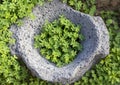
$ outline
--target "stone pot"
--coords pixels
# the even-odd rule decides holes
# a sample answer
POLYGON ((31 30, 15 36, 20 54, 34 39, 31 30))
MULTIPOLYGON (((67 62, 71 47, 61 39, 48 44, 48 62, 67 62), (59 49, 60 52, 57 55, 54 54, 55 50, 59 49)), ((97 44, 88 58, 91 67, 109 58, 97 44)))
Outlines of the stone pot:
POLYGON ((11 53, 14 55, 20 56, 25 63, 26 65, 31 71, 33 73, 39 78, 52 82, 59 82, 63 84, 72 83, 76 81, 83 76, 84 73, 90 69, 92 65, 93 65, 102 58, 109 54, 109 35, 106 27, 103 21, 100 17, 94 17, 87 14, 82 13, 74 10, 66 5, 61 3, 59 0, 52 0, 54 1, 50 3, 46 3, 43 7, 37 6, 33 9, 33 14, 37 17, 33 20, 32 20, 28 18, 24 18, 23 20, 24 24, 22 26, 12 25, 10 29, 13 33, 13 37, 16 39, 16 43, 15 44, 10 46, 11 50, 11 53), (38 33, 45 22, 45 20, 53 21, 59 17, 59 15, 63 15, 65 16, 75 24, 79 24, 82 26, 81 31, 84 36, 85 36, 85 40, 82 43, 83 47, 83 51, 80 52, 77 56, 74 61, 67 65, 63 67, 59 68, 55 66, 55 65, 44 58, 39 54, 38 50, 34 48, 33 43, 34 45, 34 36, 38 33))

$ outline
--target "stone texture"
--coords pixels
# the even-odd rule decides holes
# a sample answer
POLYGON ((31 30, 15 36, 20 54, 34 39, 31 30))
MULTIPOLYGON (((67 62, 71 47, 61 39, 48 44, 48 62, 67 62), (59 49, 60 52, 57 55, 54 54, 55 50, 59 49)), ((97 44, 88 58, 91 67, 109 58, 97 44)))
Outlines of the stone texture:
POLYGON ((12 25, 10 29, 13 33, 13 37, 16 39, 16 43, 14 45, 10 46, 12 55, 13 54, 15 54, 21 58, 22 58, 25 63, 30 70, 38 77, 51 82, 60 82, 64 84, 69 83, 71 83, 77 80, 82 77, 85 72, 90 69, 90 67, 102 58, 109 54, 109 35, 106 27, 103 21, 100 17, 93 17, 83 13, 76 11, 62 3, 58 0, 54 0, 54 1, 50 3, 46 3, 44 6, 40 7, 41 6, 36 6, 33 10, 33 12, 36 17, 34 20, 30 20, 29 18, 24 18, 23 20, 24 24, 21 26, 12 25), (36 35, 40 30, 46 19, 47 20, 52 21, 58 18, 61 14, 65 15, 66 17, 74 23, 76 24, 80 24, 82 27, 81 31, 85 37, 85 39, 82 43, 83 47, 83 51, 79 53, 74 61, 67 65, 63 67, 59 68, 55 66, 55 65, 44 58, 40 55, 37 49, 35 49, 33 45, 34 41, 34 35, 36 35))

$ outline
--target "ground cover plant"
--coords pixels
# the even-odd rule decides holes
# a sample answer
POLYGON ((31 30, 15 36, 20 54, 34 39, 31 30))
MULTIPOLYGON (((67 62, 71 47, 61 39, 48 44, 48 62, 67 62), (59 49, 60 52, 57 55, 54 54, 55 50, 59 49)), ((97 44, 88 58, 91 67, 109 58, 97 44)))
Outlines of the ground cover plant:
POLYGON ((56 66, 60 67, 65 65, 68 64, 73 61, 78 53, 78 52, 82 50, 82 45, 80 43, 82 39, 83 41, 83 36, 80 32, 80 25, 77 25, 77 26, 74 24, 68 19, 63 15, 61 15, 58 20, 54 20, 54 21, 50 23, 51 22, 46 22, 43 26, 39 35, 36 35, 34 39, 35 39, 35 45, 34 43, 35 48, 39 48, 40 52, 40 54, 46 58, 47 59, 56 64, 56 66))
POLYGON ((64 3, 68 3, 67 4, 72 7, 76 10, 86 13, 91 14, 89 15, 94 15, 94 14, 96 10, 96 4, 95 6, 96 1, 95 3, 96 0, 60 0, 64 3))
MULTIPOLYGON (((36 78, 37 77, 33 77, 29 71, 22 62, 19 61, 16 56, 12 56, 10 53, 9 44, 16 42, 12 39, 11 38, 12 33, 9 31, 9 27, 11 24, 18 23, 19 23, 20 25, 21 21, 20 19, 26 16, 28 17, 32 16, 31 12, 33 7, 40 1, 45 1, 43 0, 1 0, 0 3, 0 85, 53 85, 52 83, 47 82, 36 78)), ((120 20, 119 17, 120 11, 104 11, 99 14, 104 20, 109 31, 110 37, 110 53, 108 56, 95 66, 82 77, 82 79, 74 83, 73 85, 97 85, 95 84, 102 85, 120 85, 120 22, 119 24, 120 20)), ((75 9, 85 13, 94 15, 95 13, 95 8, 96 8, 95 2, 95 0, 73 0, 76 1, 80 1, 77 8, 75 3, 72 3, 72 6, 69 1, 73 1, 71 0, 66 0, 68 5, 69 5, 75 9), (90 6, 95 6, 94 8, 90 6)), ((54 85, 59 85, 60 84, 54 84, 54 85)))

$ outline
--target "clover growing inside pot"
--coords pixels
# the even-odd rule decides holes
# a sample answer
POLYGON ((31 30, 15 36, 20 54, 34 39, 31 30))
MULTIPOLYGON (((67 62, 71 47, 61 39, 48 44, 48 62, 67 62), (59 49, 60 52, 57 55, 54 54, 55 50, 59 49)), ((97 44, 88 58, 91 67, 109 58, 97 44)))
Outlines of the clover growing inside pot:
POLYGON ((60 19, 55 20, 52 22, 45 22, 45 24, 44 24, 40 33, 41 34, 36 35, 34 38, 35 44, 34 42, 34 47, 38 49, 39 49, 41 55, 53 63, 57 65, 55 66, 61 67, 68 64, 73 61, 78 53, 78 52, 82 50, 82 47, 81 42, 84 38, 80 31, 81 27, 80 25, 76 25, 74 24, 64 16, 62 15, 58 18, 60 19))

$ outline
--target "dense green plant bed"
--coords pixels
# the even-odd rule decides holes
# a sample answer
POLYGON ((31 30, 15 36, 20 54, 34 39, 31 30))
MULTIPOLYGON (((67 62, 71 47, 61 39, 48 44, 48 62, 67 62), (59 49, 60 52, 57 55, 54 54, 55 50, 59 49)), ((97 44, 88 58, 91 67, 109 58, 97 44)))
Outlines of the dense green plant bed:
MULTIPOLYGON (((31 12, 33 7, 40 1, 45 1, 43 0, 1 0, 4 2, 0 3, 0 85, 53 85, 53 84, 36 78, 35 76, 34 78, 22 62, 19 61, 16 56, 11 56, 9 46, 9 44, 13 43, 14 41, 11 37, 12 33, 9 30, 9 26, 12 24, 17 23, 21 24, 19 23, 22 21, 18 20, 26 16, 32 16, 31 12)), ((74 83, 74 85, 97 85, 95 84, 102 85, 120 85, 120 24, 117 24, 120 22, 119 17, 120 12, 119 11, 115 12, 107 11, 103 11, 105 12, 101 12, 100 16, 103 18, 106 23, 107 27, 109 31, 110 36, 110 40, 111 46, 110 44, 111 49, 110 50, 110 54, 104 59, 89 71, 84 75, 80 81, 74 83)), ((77 9, 81 11, 92 15, 95 13, 95 9, 96 7, 94 3, 95 3, 95 0, 74 0, 75 1, 79 1, 78 7, 74 7, 77 5, 75 3, 71 2, 73 0, 66 0, 70 6, 71 6, 75 9, 77 9), (70 3, 71 3, 73 4, 71 5, 70 3), (93 6, 95 7, 90 7, 93 6)), ((58 85, 60 84, 56 84, 54 85, 58 85)))
POLYGON ((65 65, 73 61, 78 53, 78 52, 82 50, 82 45, 80 43, 82 39, 83 41, 83 36, 84 35, 80 34, 80 26, 75 26, 75 24, 74 24, 64 16, 62 15, 61 15, 58 20, 54 20, 54 21, 50 23, 51 22, 46 22, 43 26, 39 35, 36 35, 34 39, 35 39, 35 45, 34 43, 35 48, 39 48, 40 52, 41 55, 52 62, 56 64, 56 66, 60 67, 65 65))

